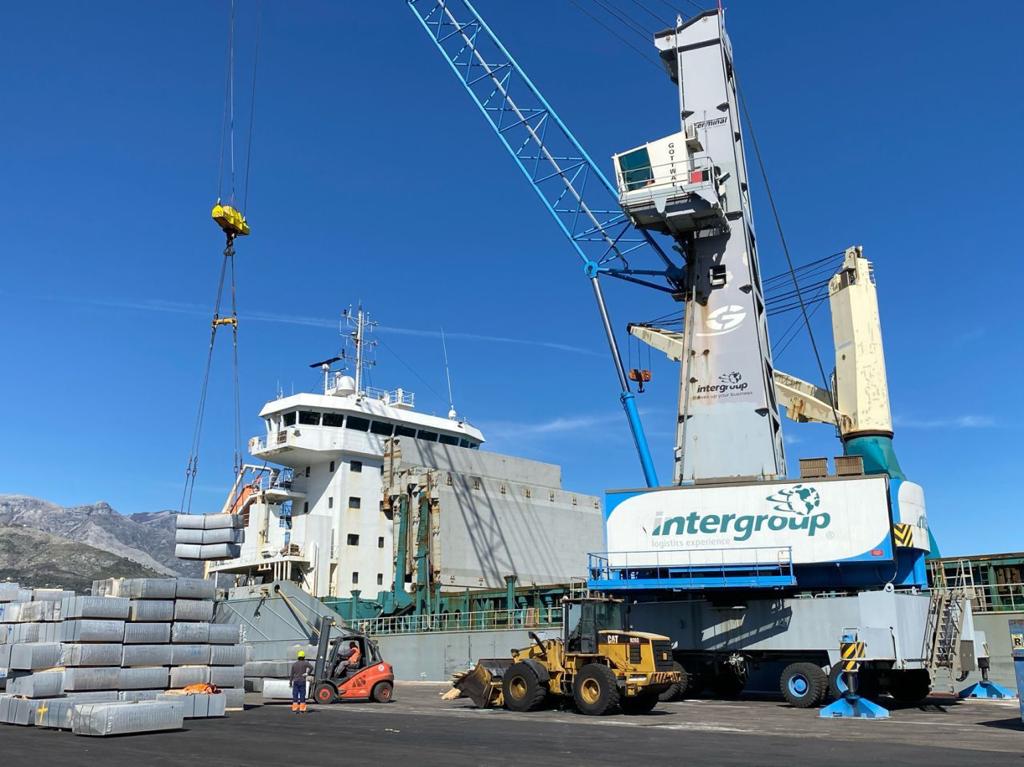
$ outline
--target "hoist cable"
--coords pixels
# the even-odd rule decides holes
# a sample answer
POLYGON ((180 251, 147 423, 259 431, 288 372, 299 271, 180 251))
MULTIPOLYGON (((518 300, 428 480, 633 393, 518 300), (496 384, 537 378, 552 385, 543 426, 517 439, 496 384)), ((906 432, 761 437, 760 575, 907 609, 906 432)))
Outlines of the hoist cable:
POLYGON ((250 102, 250 109, 245 171, 245 177, 243 199, 243 211, 248 211, 248 198, 254 130, 254 126, 257 72, 262 20, 262 3, 257 2, 255 41, 250 102))
MULTIPOLYGON (((802 296, 791 256, 784 233, 781 221, 754 129, 753 123, 742 92, 737 81, 736 88, 738 100, 750 134, 751 142, 762 178, 765 186, 766 193, 774 219, 793 284, 797 291, 796 295, 817 365, 823 384, 823 388, 827 391, 831 391, 829 380, 825 373, 824 368, 811 325, 806 305, 802 296)), ((830 404, 838 431, 840 421, 838 411, 835 406, 834 397, 830 397, 830 404)))

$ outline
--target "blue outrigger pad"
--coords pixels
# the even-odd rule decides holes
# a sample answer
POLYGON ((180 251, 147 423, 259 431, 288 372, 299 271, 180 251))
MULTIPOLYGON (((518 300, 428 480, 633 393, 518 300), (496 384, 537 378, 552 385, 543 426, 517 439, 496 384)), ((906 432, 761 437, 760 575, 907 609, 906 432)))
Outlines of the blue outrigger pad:
POLYGON ((871 701, 856 695, 846 695, 819 711, 819 718, 844 718, 848 717, 857 718, 882 719, 890 717, 889 711, 883 707, 871 701))

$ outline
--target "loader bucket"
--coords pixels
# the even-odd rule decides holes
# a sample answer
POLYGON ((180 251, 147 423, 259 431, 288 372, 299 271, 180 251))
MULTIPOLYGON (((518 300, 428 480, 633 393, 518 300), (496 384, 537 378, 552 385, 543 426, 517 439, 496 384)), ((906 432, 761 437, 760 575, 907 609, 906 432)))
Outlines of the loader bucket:
POLYGON ((480 659, 473 670, 454 683, 455 688, 471 699, 478 708, 484 708, 497 705, 501 690, 501 684, 504 673, 513 664, 509 658, 503 659, 480 659))

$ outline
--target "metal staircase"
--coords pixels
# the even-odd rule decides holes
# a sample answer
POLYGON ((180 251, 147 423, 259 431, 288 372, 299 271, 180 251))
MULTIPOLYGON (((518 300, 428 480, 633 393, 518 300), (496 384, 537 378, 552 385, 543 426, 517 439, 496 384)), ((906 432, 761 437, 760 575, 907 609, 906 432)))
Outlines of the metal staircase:
POLYGON ((961 663, 961 642, 968 605, 974 596, 974 585, 973 573, 968 563, 961 559, 952 573, 948 572, 941 563, 932 563, 932 585, 925 636, 926 645, 923 654, 928 660, 928 669, 934 686, 937 682, 939 671, 944 671, 949 678, 950 690, 954 679, 962 679, 963 671, 961 663))

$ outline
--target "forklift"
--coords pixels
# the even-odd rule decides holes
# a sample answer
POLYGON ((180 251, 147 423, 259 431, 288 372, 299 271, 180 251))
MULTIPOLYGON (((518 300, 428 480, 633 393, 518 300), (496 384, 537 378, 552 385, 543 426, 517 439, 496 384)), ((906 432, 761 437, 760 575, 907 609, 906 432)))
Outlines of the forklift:
POLYGON ((656 706, 661 694, 680 681, 680 674, 674 665, 669 637, 627 629, 622 600, 603 597, 563 599, 563 627, 560 637, 543 639, 534 632, 528 632, 533 644, 525 648, 512 650, 511 658, 481 659, 475 668, 454 682, 454 688, 480 708, 504 706, 508 710, 525 712, 539 709, 549 700, 572 701, 579 712, 588 715, 601 715, 619 712, 627 714, 646 714, 656 706))
POLYGON ((337 636, 331 638, 331 629, 337 625, 329 616, 323 616, 320 621, 318 633, 319 639, 313 677, 313 697, 316 703, 329 704, 341 701, 370 701, 385 704, 392 699, 394 687, 394 675, 392 667, 381 658, 377 645, 364 634, 345 629, 337 636), (344 654, 353 642, 359 648, 360 659, 354 664, 346 664, 344 654))

